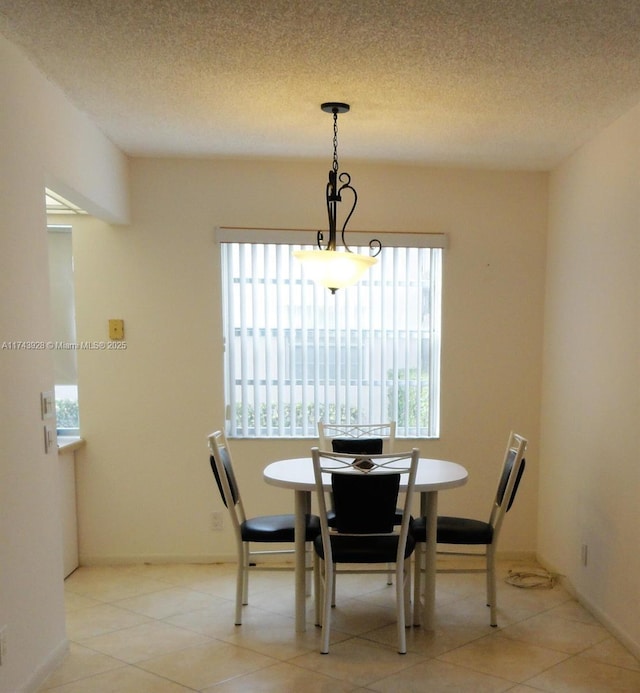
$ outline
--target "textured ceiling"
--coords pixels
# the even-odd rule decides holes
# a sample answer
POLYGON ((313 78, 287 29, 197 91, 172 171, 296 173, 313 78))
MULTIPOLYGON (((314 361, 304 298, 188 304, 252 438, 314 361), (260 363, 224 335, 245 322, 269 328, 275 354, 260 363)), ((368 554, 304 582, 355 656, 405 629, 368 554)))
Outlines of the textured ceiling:
POLYGON ((331 119, 318 108, 323 100, 350 102, 352 112, 339 118, 341 160, 360 159, 437 164, 542 169, 551 167, 640 100, 640 0, 323 0, 0 0, 0 32, 22 47, 43 72, 121 148, 130 155, 331 157, 331 119))

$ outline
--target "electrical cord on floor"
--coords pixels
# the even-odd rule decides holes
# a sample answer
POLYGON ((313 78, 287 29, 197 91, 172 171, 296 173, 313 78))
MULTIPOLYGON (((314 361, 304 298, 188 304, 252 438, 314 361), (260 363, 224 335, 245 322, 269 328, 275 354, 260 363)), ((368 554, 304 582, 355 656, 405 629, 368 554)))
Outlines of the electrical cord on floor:
POLYGON ((504 579, 507 583, 520 588, 539 589, 552 589, 560 576, 559 574, 551 573, 543 569, 536 569, 529 571, 516 571, 508 570, 508 576, 504 579))

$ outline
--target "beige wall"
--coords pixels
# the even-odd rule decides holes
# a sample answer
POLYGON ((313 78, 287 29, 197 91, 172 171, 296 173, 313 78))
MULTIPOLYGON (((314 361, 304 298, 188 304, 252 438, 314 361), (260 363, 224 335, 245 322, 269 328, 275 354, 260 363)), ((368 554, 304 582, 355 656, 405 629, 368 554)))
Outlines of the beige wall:
MULTIPOLYGON (((44 202, 44 186, 54 180, 67 182, 67 190, 75 189, 79 198, 94 201, 92 211, 101 211, 113 219, 126 218, 126 160, 81 113, 72 108, 59 92, 21 57, 12 45, 0 37, 0 77, 2 105, 0 109, 0 197, 2 209, 2 227, 0 233, 0 292, 3 307, 0 313, 0 342, 51 339, 48 267, 48 248, 44 202)), ((40 416, 40 392, 54 388, 52 353, 44 350, 4 350, 0 351, 0 383, 2 388, 0 429, 0 628, 6 626, 7 653, 0 669, 0 691, 7 693, 31 689, 64 652, 66 645, 63 603, 62 552, 59 518, 58 469, 55 453, 44 454, 43 425, 40 416)))
MULTIPOLYGON (((220 534, 210 530, 210 512, 222 509, 208 464, 206 434, 224 423, 219 262, 212 234, 216 225, 318 229, 325 224, 323 197, 326 162, 147 160, 132 161, 132 225, 120 228, 93 219, 74 222, 78 340, 105 340, 109 317, 125 319, 127 350, 120 352, 83 351, 78 354, 82 431, 88 446, 79 453, 80 553, 82 562, 134 560, 210 560, 234 555, 230 528, 220 534)), ((515 428, 530 438, 529 465, 521 495, 506 524, 501 549, 535 553, 539 404, 547 190, 546 174, 481 172, 351 163, 348 167, 360 197, 353 228, 392 231, 444 231, 451 240, 444 261, 442 432, 440 440, 417 442, 423 454, 459 460, 470 469, 468 487, 441 494, 441 510, 487 516, 509 430, 515 428)), ((232 441, 245 502, 253 514, 293 508, 293 494, 264 485, 261 470, 272 459, 307 453, 312 441, 246 441, 232 441)), ((304 239, 312 242, 316 233, 309 230, 304 239)))
POLYGON ((640 107, 634 109, 585 146, 554 172, 551 181, 546 311, 538 550, 542 558, 570 580, 580 597, 638 653, 640 649, 640 557, 638 539, 640 523, 640 465, 637 458, 640 445, 640 334, 640 271, 640 189, 640 107), (581 564, 581 544, 588 545, 587 567, 581 564))

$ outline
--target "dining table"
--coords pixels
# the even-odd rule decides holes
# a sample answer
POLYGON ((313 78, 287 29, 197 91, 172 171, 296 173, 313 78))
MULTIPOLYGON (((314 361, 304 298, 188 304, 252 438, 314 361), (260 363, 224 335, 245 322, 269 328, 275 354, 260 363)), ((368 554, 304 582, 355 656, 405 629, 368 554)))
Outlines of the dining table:
MULTIPOLYGON (((413 625, 420 625, 429 630, 434 629, 436 575, 437 519, 438 492, 464 485, 468 478, 468 473, 464 466, 452 461, 420 457, 418 464, 414 491, 420 494, 420 515, 426 517, 427 535, 424 571, 424 602, 421 614, 419 604, 413 604, 413 625)), ((294 491, 295 534, 295 627, 298 632, 306 631, 305 602, 306 598, 305 523, 305 516, 311 512, 312 493, 316 490, 312 457, 308 456, 275 461, 266 466, 263 475, 266 484, 294 491)), ((323 475, 324 490, 330 490, 331 484, 329 475, 323 475)), ((406 485, 406 475, 401 475, 400 492, 406 485)))

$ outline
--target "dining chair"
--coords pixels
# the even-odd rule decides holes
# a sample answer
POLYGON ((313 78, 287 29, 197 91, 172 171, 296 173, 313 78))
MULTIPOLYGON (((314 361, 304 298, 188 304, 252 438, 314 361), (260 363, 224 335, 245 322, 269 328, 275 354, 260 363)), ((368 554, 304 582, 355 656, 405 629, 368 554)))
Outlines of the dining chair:
POLYGON ((321 532, 313 542, 315 551, 321 560, 322 610, 321 654, 329 654, 332 598, 336 573, 386 573, 388 564, 394 564, 396 579, 396 604, 398 635, 398 652, 406 654, 406 638, 405 629, 409 598, 410 557, 414 550, 415 542, 409 532, 411 504, 419 456, 418 448, 399 454, 359 455, 322 451, 316 446, 311 450, 320 520, 321 532), (402 523, 398 526, 395 521, 401 475, 407 475, 402 523), (330 476, 330 491, 333 495, 335 515, 333 527, 329 525, 327 515, 327 499, 329 488, 325 490, 323 475, 330 476))
MULTIPOLYGON (((380 454, 384 452, 392 453, 395 441, 396 422, 369 424, 353 424, 325 423, 319 420, 318 427, 319 449, 324 450, 331 449, 335 452, 361 454, 380 454)), ((333 501, 328 512, 329 525, 333 524, 334 514, 333 501)), ((398 508, 396 514, 397 525, 401 523, 402 509, 398 508)), ((390 567, 387 577, 387 584, 392 585, 392 571, 390 567)), ((334 582, 333 599, 333 606, 335 606, 336 591, 334 582)))
POLYGON ((325 450, 332 449, 332 442, 336 438, 339 446, 342 440, 348 441, 357 440, 364 446, 372 445, 377 447, 378 443, 373 441, 382 440, 383 449, 381 452, 389 453, 393 452, 395 443, 396 425, 395 421, 371 424, 354 424, 326 423, 319 420, 318 426, 319 450, 325 450))
MULTIPOLYGON (((485 558, 483 568, 464 567, 438 568, 437 573, 468 573, 479 572, 486 573, 486 593, 487 605, 490 609, 490 626, 497 627, 496 569, 495 564, 498 539, 505 516, 513 504, 525 467, 524 453, 528 442, 525 438, 511 431, 508 441, 503 460, 497 489, 487 521, 459 517, 437 516, 437 544, 461 546, 484 546, 484 552, 463 551, 451 549, 438 550, 438 554, 442 555, 485 558)), ((414 607, 420 603, 421 587, 421 579, 426 538, 426 518, 420 517, 412 521, 411 532, 417 544, 414 563, 414 607)))
MULTIPOLYGON (((248 604, 248 576, 250 570, 292 570, 292 567, 271 565, 266 561, 260 564, 255 561, 259 557, 267 558, 279 555, 294 554, 294 549, 251 550, 251 543, 264 544, 285 544, 294 542, 294 514, 255 516, 247 519, 234 472, 230 450, 223 431, 215 431, 208 436, 210 463, 223 503, 229 512, 235 537, 238 557, 235 614, 235 625, 242 625, 242 606, 248 604)), ((311 543, 320 533, 320 521, 317 515, 307 515, 305 540, 309 543, 309 556, 313 558, 313 567, 307 561, 307 570, 311 570, 318 565, 318 561, 311 549, 311 543)), ((319 583, 316 578, 316 590, 319 583)))

